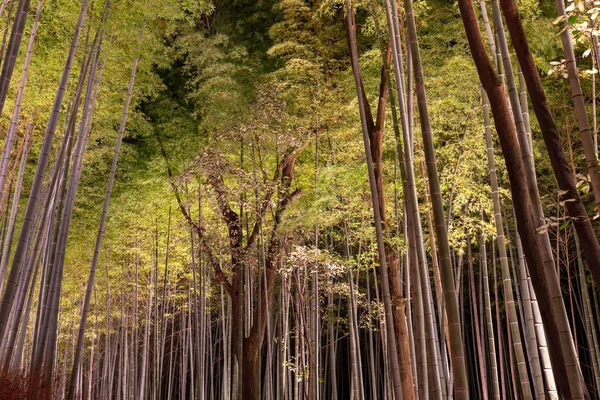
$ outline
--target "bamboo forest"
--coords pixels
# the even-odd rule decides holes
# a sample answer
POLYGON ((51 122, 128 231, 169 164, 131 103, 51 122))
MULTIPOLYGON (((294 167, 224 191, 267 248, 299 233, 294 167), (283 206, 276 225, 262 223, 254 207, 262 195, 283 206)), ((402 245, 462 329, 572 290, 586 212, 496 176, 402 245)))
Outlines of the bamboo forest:
POLYGON ((0 0, 0 400, 517 400, 600 400, 600 72, 600 0, 0 0))

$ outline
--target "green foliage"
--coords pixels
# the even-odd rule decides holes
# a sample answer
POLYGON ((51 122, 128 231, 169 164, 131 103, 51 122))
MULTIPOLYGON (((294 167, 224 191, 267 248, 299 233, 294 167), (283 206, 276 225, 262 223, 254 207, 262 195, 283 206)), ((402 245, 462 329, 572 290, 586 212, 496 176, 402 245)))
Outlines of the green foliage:
MULTIPOLYGON (((167 173, 167 160, 175 175, 174 182, 195 220, 202 216, 207 242, 229 275, 228 238, 214 188, 208 184, 209 176, 219 174, 227 188, 226 201, 237 212, 242 206, 250 229, 258 216, 258 205, 270 190, 274 193, 263 219, 263 236, 268 237, 280 188, 275 177, 287 149, 298 149, 292 187, 303 191, 289 206, 278 231, 293 246, 282 275, 307 264, 332 279, 328 288, 337 295, 347 294, 346 273, 359 267, 361 277, 376 264, 372 211, 356 96, 345 35, 343 2, 339 0, 223 1, 163 1, 115 1, 106 25, 105 66, 68 246, 61 320, 70 330, 77 322, 79 302, 91 259, 91 252, 140 27, 146 22, 136 83, 110 208, 96 288, 95 305, 102 325, 107 300, 116 304, 121 292, 133 292, 137 266, 140 297, 147 301, 158 292, 153 274, 157 266, 157 282, 162 282, 170 213, 169 279, 171 287, 181 289, 172 301, 186 303, 184 295, 191 276, 190 228, 176 204, 167 173), (346 236, 352 260, 340 260, 346 236), (318 249, 313 248, 315 227, 319 233, 318 249)), ((448 228, 452 247, 460 250, 467 236, 475 243, 482 231, 489 237, 494 233, 478 77, 472 61, 457 6, 447 1, 416 1, 415 8, 442 193, 450 223, 448 228)), ((19 127, 20 134, 29 120, 36 124, 25 186, 28 190, 48 115, 78 13, 80 1, 62 0, 44 5, 19 127)), ((544 4, 526 0, 519 2, 531 46, 559 125, 570 133, 574 128, 567 83, 559 73, 546 76, 551 61, 560 60, 560 42, 544 4)), ((385 31, 384 11, 379 3, 364 0, 355 4, 359 53, 367 98, 375 113, 381 76, 381 58, 375 22, 385 31)), ((388 104, 383 143, 384 192, 386 199, 386 221, 393 227, 396 223, 396 197, 402 214, 402 185, 394 158, 396 146, 388 104)), ((415 168, 423 225, 428 238, 425 170, 421 173, 422 154, 418 116, 414 111, 415 168)), ((536 162, 543 192, 554 193, 555 186, 537 125, 532 121, 536 162)), ((100 22, 101 4, 96 2, 87 21, 67 97, 72 100, 81 59, 100 22)), ((577 18, 569 23, 579 26, 578 54, 584 56, 589 46, 590 25, 576 25, 593 14, 575 7, 571 10, 577 18)), ((509 203, 508 183, 500 152, 496 158, 503 202, 509 203)), ((359 295, 363 326, 374 323, 378 305, 373 303, 371 316, 366 314, 367 299, 359 295)), ((257 272, 261 255, 253 249, 247 267, 257 272)), ((401 234, 388 239, 402 253, 406 244, 401 234)), ((575 161, 583 172, 584 161, 574 137, 575 161)), ((17 87, 13 81, 6 110, 12 107, 17 87)), ((346 317, 337 310, 326 312, 339 323, 346 317)), ((219 285, 209 285, 209 296, 219 298, 219 285)), ((581 63, 582 68, 591 69, 590 53, 581 63)), ((120 310, 114 307, 107 318, 118 318, 120 310)), ((210 275, 210 269, 200 261, 202 274, 210 275)), ((543 199, 546 208, 555 202, 550 196, 543 199)), ((6 127, 9 115, 5 112, 0 121, 6 127)), ((563 220, 555 221, 560 229, 568 229, 563 220)), ((584 86, 592 84, 584 69, 584 86)), ((18 61, 14 76, 19 76, 22 63, 18 61)), ((552 68, 561 71, 561 61, 552 68)))

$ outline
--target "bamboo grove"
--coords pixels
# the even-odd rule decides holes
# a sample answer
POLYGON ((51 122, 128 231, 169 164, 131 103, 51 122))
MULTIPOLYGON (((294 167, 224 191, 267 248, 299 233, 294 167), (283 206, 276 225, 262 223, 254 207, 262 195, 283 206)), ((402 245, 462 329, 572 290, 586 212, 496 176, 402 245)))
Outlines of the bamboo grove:
POLYGON ((193 0, 1 0, 0 5, 0 137, 0 399, 292 400, 297 399, 600 399, 600 173, 598 159, 597 80, 600 50, 597 28, 600 4, 590 0, 418 0, 193 0))

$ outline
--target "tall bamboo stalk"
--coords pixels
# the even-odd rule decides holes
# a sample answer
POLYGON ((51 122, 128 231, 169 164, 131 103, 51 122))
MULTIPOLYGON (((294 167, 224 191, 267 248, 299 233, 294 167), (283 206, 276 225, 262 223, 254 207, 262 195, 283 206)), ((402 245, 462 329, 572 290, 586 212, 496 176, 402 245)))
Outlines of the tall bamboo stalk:
POLYGON ((489 108, 487 96, 484 90, 482 90, 482 106, 484 114, 485 133, 487 146, 487 156, 494 211, 494 218, 496 230, 496 240, 498 244, 498 248, 504 292, 504 299, 507 310, 507 315, 509 322, 509 330, 511 335, 518 367, 521 387, 525 398, 532 398, 525 357, 521 341, 521 337, 514 299, 512 282, 510 276, 503 221, 499 193, 499 187, 497 177, 497 170, 494 155, 493 142, 491 136, 491 128, 489 114, 489 108))
POLYGON ((68 400, 73 399, 75 394, 75 388, 77 377, 81 363, 84 341, 86 321, 91 299, 92 290, 94 286, 95 272, 101 248, 101 244, 111 195, 114 182, 121 144, 126 125, 127 115, 131 99, 139 57, 138 55, 140 50, 145 23, 144 23, 141 29, 135 57, 130 77, 128 90, 126 95, 124 109, 121 120, 111 168, 98 230, 86 290, 82 313, 77 338, 77 343, 73 363, 67 396, 68 400))
MULTIPOLYGON (((379 262, 381 274, 383 298, 385 312, 387 337, 390 348, 396 349, 396 338, 393 323, 393 317, 387 268, 384 245, 380 211, 378 206, 379 202, 374 173, 365 114, 363 93, 360 89, 360 79, 358 75, 358 55, 356 52, 356 42, 355 35, 351 35, 349 39, 352 43, 351 47, 351 58, 353 66, 356 89, 358 98, 359 108, 365 153, 367 161, 369 179, 376 232, 377 246, 379 254, 379 262)), ((394 393, 397 399, 402 398, 398 359, 397 352, 391 351, 390 356, 394 393)), ((352 12, 349 0, 346 0, 345 5, 348 26, 352 26, 352 12)))
MULTIPOLYGON (((415 80, 416 90, 423 143, 426 162, 428 179, 435 225, 437 243, 446 311, 448 322, 450 346, 450 355, 452 363, 452 369, 454 376, 454 391, 457 399, 469 399, 467 374, 465 363, 461 329, 459 321, 459 315, 458 306, 452 271, 447 228, 445 220, 437 167, 436 157, 430 121, 419 46, 412 4, 412 0, 404 0, 408 34, 415 80)), ((434 393, 439 385, 439 378, 434 370, 434 393)), ((425 287, 429 287, 429 278, 425 287)))
POLYGON ((499 136, 507 166, 512 192, 519 195, 512 196, 517 218, 517 224, 524 246, 524 250, 532 275, 532 281, 536 289, 545 318, 544 323, 548 331, 557 332, 560 340, 554 341, 550 347, 553 361, 556 365, 556 369, 566 373, 556 375, 559 389, 563 395, 578 399, 584 399, 584 389, 567 318, 559 283, 555 274, 547 272, 547 268, 543 268, 546 257, 543 244, 539 241, 539 235, 536 229, 536 222, 532 216, 533 212, 526 173, 521 158, 521 152, 503 87, 495 72, 487 54, 482 40, 476 13, 471 0, 460 0, 459 5, 472 56, 474 60, 482 83, 490 100, 494 117, 495 126, 499 136))
POLYGON ((17 280, 20 274, 28 244, 28 238, 33 226, 34 217, 37 211, 40 194, 59 115, 75 55, 84 18, 87 10, 88 0, 83 0, 70 48, 58 87, 38 160, 23 223, 14 256, 9 276, 4 292, 0 309, 0 342, 4 337, 7 322, 17 289, 17 280))

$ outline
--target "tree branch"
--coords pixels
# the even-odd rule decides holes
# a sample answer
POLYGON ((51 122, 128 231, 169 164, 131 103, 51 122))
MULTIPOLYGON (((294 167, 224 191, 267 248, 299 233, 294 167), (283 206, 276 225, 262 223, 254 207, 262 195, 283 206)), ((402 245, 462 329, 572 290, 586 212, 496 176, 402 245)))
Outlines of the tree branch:
POLYGON ((174 180, 174 175, 164 147, 157 133, 156 138, 159 144, 162 155, 166 162, 169 181, 174 193, 181 212, 188 223, 196 232, 199 238, 199 243, 202 247, 208 257, 209 263, 215 272, 215 279, 222 284, 225 290, 230 294, 234 291, 231 284, 227 279, 222 269, 212 253, 212 250, 204 238, 204 234, 205 230, 203 225, 194 221, 183 203, 179 190, 174 180))

